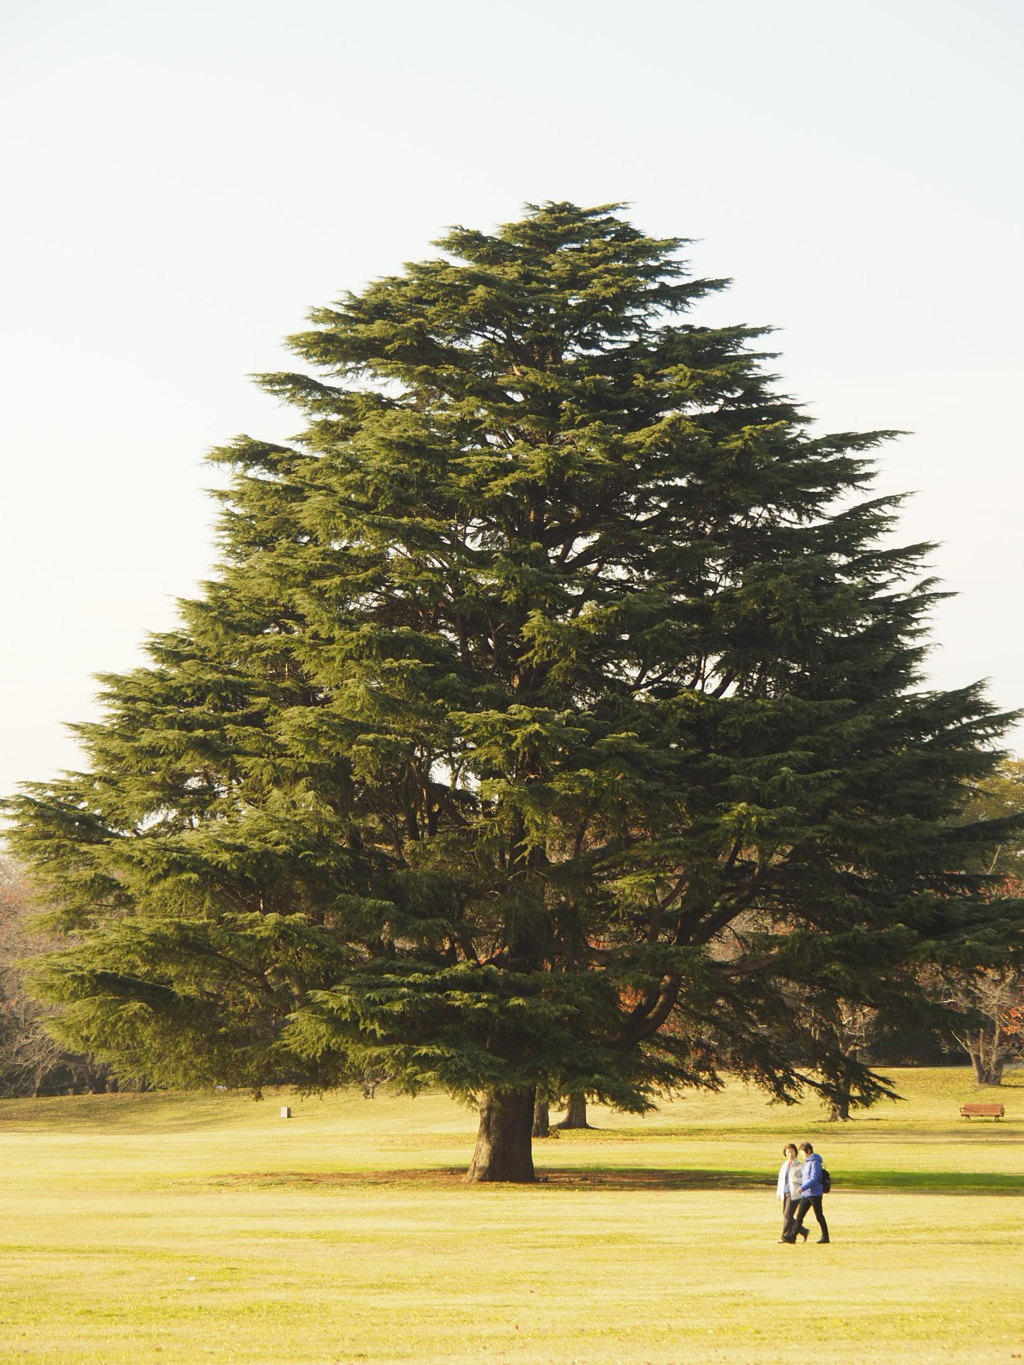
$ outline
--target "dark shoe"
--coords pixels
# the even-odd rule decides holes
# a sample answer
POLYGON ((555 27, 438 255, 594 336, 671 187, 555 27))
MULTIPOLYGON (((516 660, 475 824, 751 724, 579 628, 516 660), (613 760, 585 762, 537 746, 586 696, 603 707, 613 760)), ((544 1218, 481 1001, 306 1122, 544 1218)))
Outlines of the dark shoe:
MULTIPOLYGON (((818 1244, 829 1244, 830 1240, 828 1237, 823 1237, 818 1239, 818 1244)), ((806 1238, 806 1232, 805 1235, 806 1238)))
POLYGON ((790 1244, 795 1244, 796 1239, 795 1236, 784 1236, 779 1239, 780 1245, 781 1243, 790 1244))
POLYGON ((809 1230, 805 1228, 799 1227, 795 1229, 795 1235, 801 1236, 805 1243, 809 1235, 809 1230))

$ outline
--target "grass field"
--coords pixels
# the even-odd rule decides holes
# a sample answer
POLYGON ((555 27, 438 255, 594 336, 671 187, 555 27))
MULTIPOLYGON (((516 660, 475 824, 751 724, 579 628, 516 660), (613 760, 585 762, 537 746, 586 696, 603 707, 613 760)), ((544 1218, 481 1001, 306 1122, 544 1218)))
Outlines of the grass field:
POLYGON ((507 1362, 519 1365, 771 1365, 792 1362, 1024 1362, 1024 1074, 1012 1074, 1000 1093, 978 1090, 966 1069, 891 1072, 906 1102, 885 1104, 847 1125, 828 1125, 816 1105, 782 1111, 737 1083, 718 1096, 689 1096, 642 1120, 595 1109, 596 1130, 535 1143, 540 1182, 531 1187, 467 1186, 461 1178, 471 1150, 475 1116, 445 1098, 337 1095, 320 1100, 275 1093, 259 1104, 240 1096, 109 1096, 0 1102, 1 1362, 95 1365, 346 1365, 350 1362, 507 1362), (781 1245, 774 1182, 783 1142, 806 1137, 824 1154, 835 1184, 826 1202, 833 1244, 781 1245), (1000 1098, 1008 1110, 1002 1123, 960 1120, 960 1103, 1000 1098))

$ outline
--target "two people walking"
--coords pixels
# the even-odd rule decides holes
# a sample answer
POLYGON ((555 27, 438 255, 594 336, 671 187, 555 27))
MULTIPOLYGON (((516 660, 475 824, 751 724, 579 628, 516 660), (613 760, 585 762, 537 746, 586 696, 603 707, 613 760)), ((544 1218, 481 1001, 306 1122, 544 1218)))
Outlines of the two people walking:
POLYGON ((798 1147, 791 1143, 783 1149, 784 1160, 779 1172, 777 1194, 783 1205, 784 1222, 780 1242, 794 1244, 799 1236, 806 1241, 808 1234, 804 1221, 809 1210, 813 1209, 820 1231, 819 1243, 828 1243, 830 1239, 828 1226, 823 1212, 822 1159, 809 1142, 804 1142, 798 1147))

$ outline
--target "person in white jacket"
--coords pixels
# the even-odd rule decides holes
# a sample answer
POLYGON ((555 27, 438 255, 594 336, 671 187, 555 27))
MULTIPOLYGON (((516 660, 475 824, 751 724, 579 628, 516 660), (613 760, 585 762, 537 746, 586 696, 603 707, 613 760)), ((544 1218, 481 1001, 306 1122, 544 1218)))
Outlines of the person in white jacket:
MULTIPOLYGON (((783 1221, 783 1230, 779 1241, 788 1241, 787 1232, 795 1218, 796 1208, 801 1198, 802 1168, 796 1145, 789 1142, 783 1149, 784 1160, 779 1172, 777 1186, 777 1197, 782 1203, 783 1221)), ((802 1234, 806 1241, 807 1232, 801 1229, 802 1234)))

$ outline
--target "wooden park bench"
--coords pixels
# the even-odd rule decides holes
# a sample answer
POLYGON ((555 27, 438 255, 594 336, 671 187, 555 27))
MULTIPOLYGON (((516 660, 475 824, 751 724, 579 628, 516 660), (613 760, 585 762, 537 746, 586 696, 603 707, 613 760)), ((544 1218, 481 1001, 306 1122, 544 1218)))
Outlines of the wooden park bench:
POLYGON ((961 1116, 969 1120, 973 1117, 990 1117, 998 1121, 1003 1117, 1005 1110, 1003 1104, 991 1103, 967 1103, 960 1107, 961 1116))

